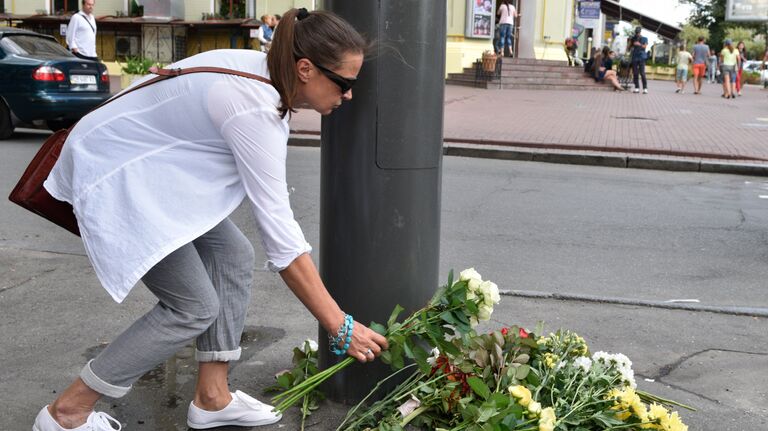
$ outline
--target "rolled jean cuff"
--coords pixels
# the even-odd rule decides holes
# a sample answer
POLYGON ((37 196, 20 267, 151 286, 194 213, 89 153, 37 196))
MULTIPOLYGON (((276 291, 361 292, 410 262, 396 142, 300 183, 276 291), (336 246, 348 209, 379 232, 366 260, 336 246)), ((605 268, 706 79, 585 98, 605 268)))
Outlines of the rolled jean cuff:
POLYGON ((241 349, 239 346, 236 350, 226 351, 201 351, 196 349, 195 353, 195 357, 196 361, 201 362, 226 362, 239 360, 241 355, 241 349))
POLYGON ((95 391, 109 397, 115 398, 119 398, 125 395, 130 391, 131 387, 123 387, 111 384, 98 377, 92 370, 90 366, 92 359, 81 369, 80 377, 86 385, 95 391))

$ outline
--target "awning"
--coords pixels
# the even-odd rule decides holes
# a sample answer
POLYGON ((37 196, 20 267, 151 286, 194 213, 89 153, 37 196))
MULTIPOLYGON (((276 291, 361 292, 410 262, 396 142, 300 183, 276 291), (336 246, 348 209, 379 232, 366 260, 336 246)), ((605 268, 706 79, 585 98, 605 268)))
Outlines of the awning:
POLYGON ((648 30, 668 39, 675 40, 682 30, 681 28, 658 20, 622 6, 617 1, 611 0, 601 0, 601 11, 609 17, 629 22, 636 19, 644 29, 648 30))

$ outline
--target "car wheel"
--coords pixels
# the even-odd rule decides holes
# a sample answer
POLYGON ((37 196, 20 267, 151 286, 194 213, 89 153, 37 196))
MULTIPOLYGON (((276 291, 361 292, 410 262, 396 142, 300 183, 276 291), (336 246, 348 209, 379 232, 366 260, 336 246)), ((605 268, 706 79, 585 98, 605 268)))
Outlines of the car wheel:
POLYGON ((46 125, 50 130, 54 132, 71 127, 77 121, 73 120, 46 120, 46 125))
POLYGON ((11 119, 10 115, 10 111, 4 102, 0 99, 0 139, 6 139, 10 137, 13 133, 14 129, 11 119))

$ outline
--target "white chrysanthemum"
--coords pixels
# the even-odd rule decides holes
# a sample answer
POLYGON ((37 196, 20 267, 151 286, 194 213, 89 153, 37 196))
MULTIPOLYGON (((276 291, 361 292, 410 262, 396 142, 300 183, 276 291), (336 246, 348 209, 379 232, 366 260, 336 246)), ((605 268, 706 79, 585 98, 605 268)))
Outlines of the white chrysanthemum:
POLYGON ((474 279, 481 280, 482 280, 482 278, 480 274, 473 268, 469 268, 462 271, 460 273, 460 281, 466 281, 474 279))
POLYGON ((574 361, 574 365, 576 368, 580 368, 583 372, 588 373, 592 366, 592 360, 586 357, 577 357, 574 361))
POLYGON ((621 374, 622 382, 634 389, 636 388, 636 382, 634 377, 634 373, 631 367, 633 362, 625 355, 620 353, 615 354, 611 354, 601 351, 595 353, 592 358, 594 361, 599 362, 607 366, 612 366, 621 374))

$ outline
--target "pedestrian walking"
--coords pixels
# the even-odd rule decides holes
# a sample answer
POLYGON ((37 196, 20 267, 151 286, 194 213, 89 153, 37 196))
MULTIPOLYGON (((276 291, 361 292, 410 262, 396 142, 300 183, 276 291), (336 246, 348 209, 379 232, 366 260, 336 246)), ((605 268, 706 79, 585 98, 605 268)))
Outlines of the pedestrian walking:
POLYGON ((518 15, 515 7, 512 5, 510 0, 501 0, 501 3, 498 9, 499 23, 499 31, 500 31, 498 43, 496 47, 497 54, 508 56, 512 56, 513 51, 514 25, 515 19, 518 15))
POLYGON ((740 68, 740 55, 738 50, 734 48, 731 38, 724 41, 725 47, 721 50, 720 57, 721 71, 723 82, 723 98, 730 99, 736 98, 734 94, 736 78, 736 71, 739 66, 740 68))
POLYGON ((81 10, 72 15, 66 30, 66 42, 70 51, 77 57, 87 60, 98 61, 96 49, 96 40, 97 26, 93 11, 95 0, 83 0, 81 10))
POLYGON ((708 60, 708 70, 707 68, 708 76, 708 83, 715 83, 719 72, 718 63, 718 57, 713 49, 710 49, 708 60))
POLYGON ((693 64, 694 59, 692 55, 684 49, 684 45, 681 45, 677 56, 676 77, 676 84, 677 88, 675 92, 681 94, 685 92, 685 87, 687 82, 689 66, 693 64))
POLYGON ((707 68, 707 62, 710 55, 710 48, 705 42, 705 37, 700 36, 693 48, 693 76, 694 94, 701 94, 702 85, 707 68))
POLYGON ((743 85, 742 76, 745 63, 747 60, 745 43, 743 41, 739 41, 736 46, 736 48, 739 53, 739 62, 736 73, 736 92, 738 96, 741 96, 742 87, 743 85))
POLYGON ((642 27, 638 26, 635 30, 634 36, 630 39, 631 55, 631 62, 633 74, 634 86, 633 93, 640 93, 640 80, 642 78, 643 94, 648 94, 648 88, 645 68, 647 57, 646 51, 648 43, 648 39, 641 35, 642 27))
POLYGON ((43 407, 34 422, 33 431, 104 431, 120 429, 120 423, 106 413, 92 411, 101 396, 123 397, 138 378, 174 354, 180 348, 195 339, 199 369, 193 401, 189 404, 187 424, 201 430, 219 426, 255 426, 277 422, 282 416, 247 394, 229 391, 227 377, 229 362, 240 359, 240 342, 253 279, 254 255, 252 245, 228 217, 246 196, 251 204, 271 271, 275 271, 333 338, 329 344, 336 353, 369 363, 387 347, 386 339, 344 313, 327 291, 309 254, 311 249, 292 213, 286 181, 286 156, 290 113, 300 106, 310 107, 325 116, 353 97, 351 89, 362 65, 367 43, 351 25, 330 12, 293 9, 285 14, 269 54, 245 50, 221 50, 205 52, 170 65, 175 69, 209 66, 224 67, 253 75, 246 77, 215 73, 198 73, 183 75, 134 91, 85 116, 71 131, 45 187, 55 198, 72 203, 85 247, 100 282, 117 302, 121 302, 140 278, 158 300, 157 305, 116 338, 98 356, 84 366, 78 378, 50 405, 43 407))

